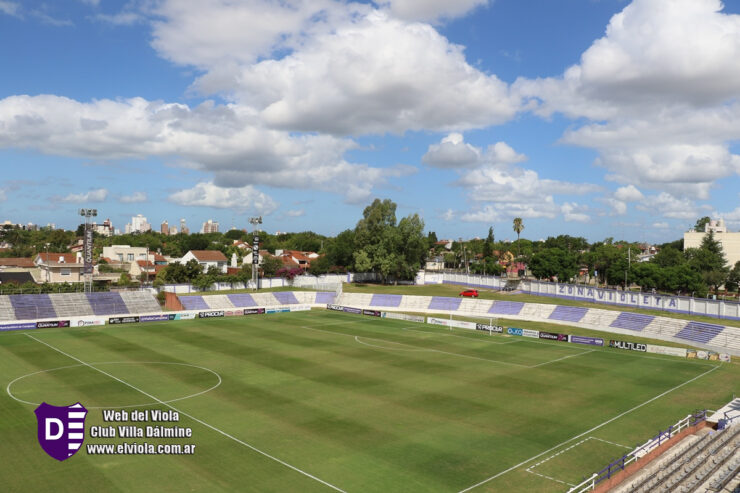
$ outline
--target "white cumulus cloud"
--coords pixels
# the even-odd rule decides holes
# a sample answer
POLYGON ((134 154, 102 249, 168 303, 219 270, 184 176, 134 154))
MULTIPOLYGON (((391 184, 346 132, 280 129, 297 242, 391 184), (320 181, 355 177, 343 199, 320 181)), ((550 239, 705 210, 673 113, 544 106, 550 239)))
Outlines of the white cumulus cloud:
POLYGON ((488 5, 488 0, 457 0, 453 1, 445 0, 390 0, 386 2, 377 2, 382 6, 387 5, 393 16, 408 20, 434 21, 443 18, 456 18, 467 14, 476 7, 488 5))
POLYGON ((91 190, 83 193, 70 194, 64 197, 59 198, 57 201, 71 203, 78 203, 80 204, 88 202, 104 202, 108 195, 108 190, 104 188, 91 190))
POLYGON ((201 206, 242 211, 252 211, 259 214, 268 215, 275 211, 279 205, 272 198, 250 185, 237 188, 226 188, 217 186, 211 182, 201 182, 192 188, 179 191, 170 195, 169 200, 175 204, 187 206, 201 206))
POLYGON ((596 149, 600 155, 595 163, 608 171, 607 179, 676 196, 685 195, 703 200, 710 198, 710 191, 718 180, 740 173, 740 156, 730 153, 729 144, 740 139, 740 63, 740 15, 725 13, 720 0, 634 0, 611 19, 604 36, 594 42, 582 55, 579 63, 566 69, 562 76, 538 79, 519 79, 511 89, 539 114, 545 116, 558 112, 574 119, 584 118, 593 122, 579 125, 564 134, 563 142, 596 149))
POLYGON ((148 199, 146 192, 137 191, 130 195, 124 196, 119 197, 119 202, 124 203, 137 203, 146 202, 148 199))

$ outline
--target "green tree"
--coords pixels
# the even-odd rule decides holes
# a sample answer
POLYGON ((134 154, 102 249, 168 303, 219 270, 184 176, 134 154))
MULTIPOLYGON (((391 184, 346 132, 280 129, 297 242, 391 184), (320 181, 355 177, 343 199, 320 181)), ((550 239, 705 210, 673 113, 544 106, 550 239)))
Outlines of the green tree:
POLYGON ((355 250, 355 232, 350 229, 343 231, 331 242, 326 246, 326 253, 330 266, 334 266, 350 268, 353 266, 354 260, 353 254, 355 250))
POLYGON ((488 258, 492 256, 493 249, 494 239, 493 227, 489 227, 488 234, 486 239, 483 245, 482 253, 484 258, 488 258))
POLYGON ((705 226, 711 221, 710 217, 706 216, 697 220, 694 227, 694 231, 697 232, 705 232, 705 226))
POLYGON ((369 256, 363 249, 354 253, 354 260, 355 270, 362 273, 371 271, 373 266, 369 256))
POLYGON ((734 266, 732 270, 729 272, 725 286, 728 291, 737 292, 740 288, 740 261, 737 261, 734 266))
POLYGON ((316 276, 322 275, 327 273, 332 266, 329 259, 327 255, 322 255, 317 259, 313 260, 308 270, 309 273, 316 276))
POLYGON ((426 252, 427 242, 423 234, 424 224, 417 213, 402 219, 397 226, 395 217, 396 204, 388 199, 382 200, 376 199, 363 212, 363 218, 359 220, 355 228, 355 252, 354 257, 355 269, 359 272, 373 271, 381 274, 384 281, 392 277, 396 279, 411 279, 422 263, 426 252))
POLYGON ((241 240, 245 238, 246 238, 247 234, 244 232, 240 230, 236 229, 232 229, 225 233, 224 234, 224 238, 231 240, 241 240))
POLYGON ((117 285, 124 287, 128 286, 132 283, 131 276, 127 273, 125 272, 120 275, 117 285))
POLYGON ((726 258, 723 251, 722 245, 714 238, 714 234, 711 230, 708 234, 705 234, 698 249, 688 249, 686 253, 689 259, 689 264, 695 271, 699 272, 707 285, 712 287, 715 293, 718 291, 719 287, 725 283, 730 272, 730 270, 726 264, 726 258))
POLYGON ((650 263, 654 263, 660 267, 670 267, 680 265, 685 263, 685 259, 681 252, 672 246, 666 246, 659 251, 650 261, 650 263))
POLYGON ((522 219, 518 217, 516 217, 513 221, 513 230, 517 233, 517 237, 518 257, 520 256, 519 244, 520 234, 524 229, 524 225, 522 219))
POLYGON ((269 255, 265 256, 262 265, 262 270, 265 277, 274 277, 276 273, 279 269, 283 267, 283 262, 277 257, 269 255))
POLYGON ((533 255, 529 263, 529 267, 533 275, 538 278, 549 278, 556 276, 560 282, 566 282, 575 276, 578 270, 575 254, 570 253, 565 250, 557 248, 547 248, 538 253, 533 255))

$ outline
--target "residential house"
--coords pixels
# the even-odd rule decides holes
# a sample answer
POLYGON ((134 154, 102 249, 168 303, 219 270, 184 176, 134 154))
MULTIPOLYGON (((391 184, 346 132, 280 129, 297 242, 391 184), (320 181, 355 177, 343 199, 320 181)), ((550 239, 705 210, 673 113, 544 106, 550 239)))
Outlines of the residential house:
POLYGON ((208 271, 212 267, 218 268, 220 272, 225 273, 227 272, 228 260, 222 252, 217 250, 191 250, 184 255, 178 262, 185 264, 191 260, 194 259, 203 267, 204 271, 208 271))
POLYGON ((275 256, 281 260, 285 266, 292 267, 299 267, 304 270, 310 268, 310 262, 319 258, 319 254, 312 252, 308 252, 292 250, 276 250, 275 256))
POLYGON ((84 264, 81 252, 73 253, 48 253, 44 252, 36 255, 33 260, 34 264, 39 270, 39 281, 51 283, 78 283, 84 281, 84 264))

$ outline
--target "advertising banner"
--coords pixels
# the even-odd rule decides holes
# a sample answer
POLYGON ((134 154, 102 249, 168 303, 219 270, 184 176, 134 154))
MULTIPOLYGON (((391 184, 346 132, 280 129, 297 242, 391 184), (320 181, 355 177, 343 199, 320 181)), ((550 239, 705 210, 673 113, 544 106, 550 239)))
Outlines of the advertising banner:
POLYGON ((503 333, 503 328, 502 326, 498 326, 478 323, 477 325, 476 323, 476 330, 482 331, 499 333, 503 333))
POLYGON ((425 320, 423 316, 407 315, 407 314, 391 312, 382 312, 381 316, 385 318, 393 319, 410 321, 414 322, 423 323, 425 320))
POLYGON ((160 315, 150 315, 140 316, 139 319, 140 322, 154 322, 174 320, 174 318, 170 318, 170 315, 166 314, 162 314, 160 315))
POLYGON ((288 308, 272 308, 270 309, 266 309, 266 313, 268 314, 279 313, 285 313, 290 312, 290 309, 288 308))
POLYGON ((239 309, 234 309, 236 310, 227 310, 224 312, 224 316, 228 317, 237 316, 242 316, 243 314, 243 310, 239 309))
POLYGON ((83 273, 86 274, 93 274, 93 230, 89 227, 84 230, 83 245, 83 262, 84 260, 83 273))
POLYGON ((362 310, 357 308, 347 307, 342 307, 342 311, 344 312, 356 314, 361 314, 362 312, 362 310))
POLYGON ((73 318, 70 322, 70 326, 78 327, 93 326, 104 326, 106 323, 105 319, 87 318, 73 318))
POLYGON ((294 306, 290 306, 290 308, 289 308, 291 312, 300 311, 310 311, 312 306, 308 305, 296 305, 294 306))
POLYGON ((433 317, 427 317, 427 323, 431 324, 468 329, 476 330, 476 323, 463 321, 444 319, 433 317))
POLYGON ((42 321, 36 323, 36 328, 47 328, 66 327, 70 327, 70 320, 64 320, 60 321, 42 321))
POLYGON ((223 310, 218 310, 220 311, 211 311, 199 312, 198 314, 198 318, 209 318, 220 317, 224 317, 225 315, 223 310))
POLYGON ((174 320, 192 320, 196 318, 196 313, 192 312, 190 313, 180 313, 174 314, 174 320))
POLYGON ((555 341, 568 342, 568 335, 566 334, 555 333, 539 331, 539 338, 542 339, 551 340, 555 341))
POLYGON ((511 327, 509 328, 507 328, 507 334, 517 336, 522 336, 523 334, 523 330, 519 328, 511 327))
POLYGON ((265 312, 265 308, 247 308, 243 310, 243 315, 249 315, 264 314, 265 312))
POLYGON ((650 353, 668 355, 676 356, 681 357, 687 357, 687 350, 684 348, 679 348, 648 344, 646 346, 646 352, 650 353))
POLYGON ((539 338, 539 331, 527 329, 522 329, 522 333, 521 335, 525 337, 535 338, 539 338))
POLYGON ((253 238, 252 252, 253 256, 252 261, 253 265, 255 265, 259 264, 259 236, 255 235, 253 238))
POLYGON ((604 346, 604 340, 599 338, 587 337, 583 336, 571 335, 569 338, 569 342, 574 343, 580 344, 600 346, 604 346))
POLYGON ((6 324, 0 325, 0 331, 14 330, 33 329, 37 329, 35 321, 28 323, 20 323, 6 324))
POLYGON ((139 323, 139 317, 137 316, 130 316, 128 317, 113 317, 108 319, 108 324, 122 324, 135 323, 139 323))
POLYGON ((609 340, 609 347, 613 348, 617 348, 621 349, 638 351, 645 352, 647 351, 647 345, 645 344, 614 340, 609 340))
POLYGON ((726 362, 731 362, 731 358, 729 354, 724 353, 720 353, 719 356, 719 361, 726 362))
POLYGON ((369 310, 365 309, 361 311, 363 315, 380 317, 381 316, 381 312, 376 310, 369 310))
POLYGON ((327 309, 337 311, 343 311, 343 307, 340 305, 331 304, 327 304, 327 309))

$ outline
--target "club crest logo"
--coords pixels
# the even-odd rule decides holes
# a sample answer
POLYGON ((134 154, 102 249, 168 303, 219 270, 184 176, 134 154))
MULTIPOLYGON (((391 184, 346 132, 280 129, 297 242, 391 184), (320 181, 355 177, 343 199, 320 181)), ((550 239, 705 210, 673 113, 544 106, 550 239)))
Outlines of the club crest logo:
POLYGON ((50 405, 44 402, 36 408, 35 412, 37 419, 38 440, 43 450, 49 455, 59 461, 63 461, 75 454, 80 448, 84 440, 85 426, 85 419, 88 411, 79 402, 73 405, 60 407, 50 405))

